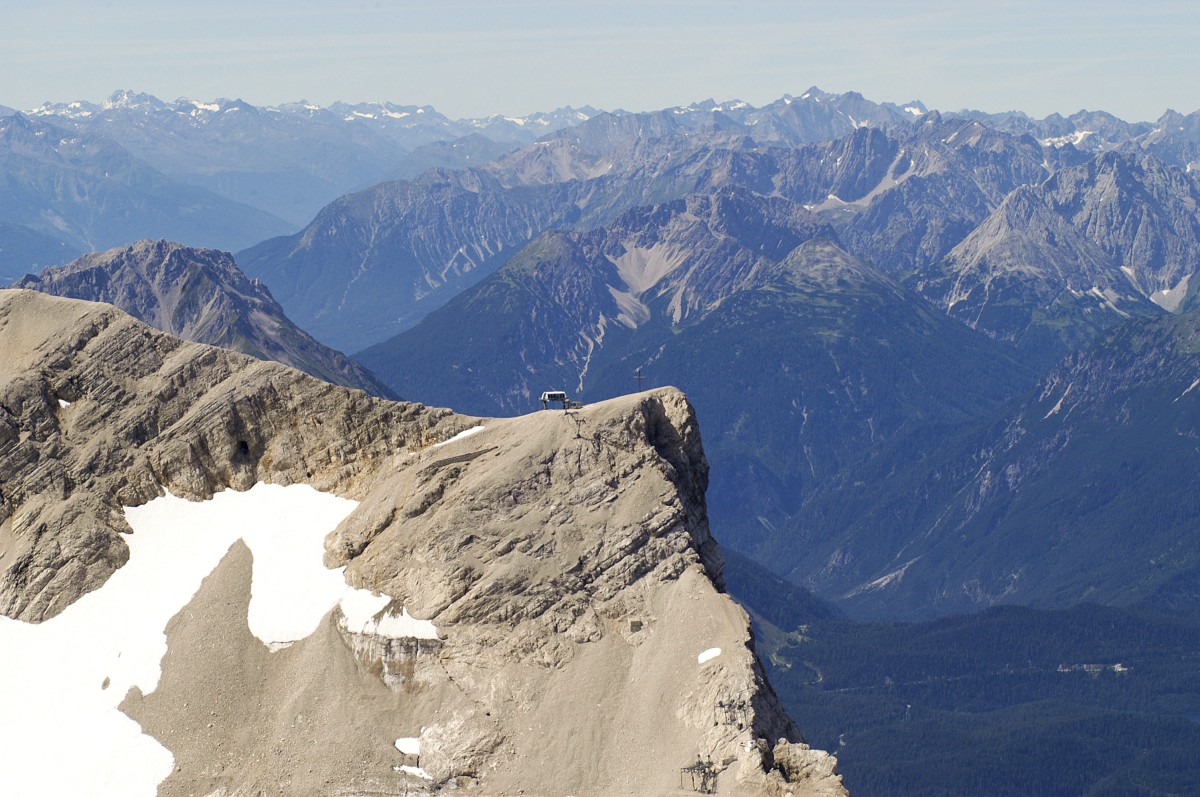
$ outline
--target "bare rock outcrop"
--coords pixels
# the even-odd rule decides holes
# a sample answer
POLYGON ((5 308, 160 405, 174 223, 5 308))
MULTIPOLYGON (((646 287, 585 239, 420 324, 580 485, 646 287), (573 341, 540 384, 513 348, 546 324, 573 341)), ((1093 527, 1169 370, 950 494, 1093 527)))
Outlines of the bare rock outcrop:
POLYGON ((0 613, 34 623, 56 614, 80 596, 103 583, 128 557, 120 535, 129 530, 119 508, 143 503, 166 490, 198 500, 228 487, 244 490, 259 481, 301 483, 359 498, 363 480, 393 452, 450 436, 474 421, 419 405, 387 402, 318 381, 290 368, 159 334, 112 306, 56 298, 24 290, 0 290, 0 554, 0 613))
POLYGON ((289 369, 163 336, 109 307, 8 290, 0 293, 0 347, 6 367, 0 380, 0 612, 31 622, 47 619, 105 580, 125 560, 123 507, 146 502, 165 490, 198 499, 261 482, 301 482, 360 501, 326 541, 326 565, 344 567, 348 583, 392 596, 392 608, 435 623, 436 639, 393 639, 344 625, 336 608, 313 635, 283 650, 269 650, 246 631, 249 552, 237 543, 169 626, 160 684, 150 695, 131 689, 121 708, 170 751, 177 767, 159 786, 160 795, 412 793, 639 795, 692 793, 696 774, 718 794, 845 795, 833 758, 808 748, 773 693, 754 654, 747 614, 720 590, 722 558, 708 528, 704 497, 708 473, 695 416, 683 395, 670 387, 565 412, 482 420, 415 405, 386 402, 326 384, 289 369), (419 739, 419 755, 391 743, 419 739))

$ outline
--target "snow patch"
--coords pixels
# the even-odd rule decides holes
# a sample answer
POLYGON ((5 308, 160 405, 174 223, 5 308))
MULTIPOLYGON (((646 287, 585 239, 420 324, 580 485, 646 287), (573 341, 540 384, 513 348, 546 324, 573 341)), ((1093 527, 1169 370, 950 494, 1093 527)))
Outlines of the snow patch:
POLYGON ((1073 387, 1073 383, 1070 383, 1056 404, 1042 419, 1045 420, 1058 413, 1061 409, 1064 401, 1073 387))
POLYGON ((1190 280, 1193 275, 1188 273, 1173 288, 1160 290, 1151 294, 1149 298, 1165 310, 1172 313, 1177 312, 1187 294, 1190 280))
POLYGON ((715 658, 721 654, 721 648, 717 647, 713 647, 701 652, 697 657, 698 664, 703 664, 715 658))
POLYGON ((418 737, 403 737, 396 739, 395 744, 396 748, 402 753, 408 755, 420 755, 420 742, 418 737))
POLYGON ((456 441, 470 436, 483 430, 484 426, 480 425, 465 430, 444 441, 429 446, 430 449, 444 446, 456 441))
POLYGON ((408 638, 439 640, 437 629, 430 620, 420 620, 413 617, 403 608, 400 615, 388 613, 381 616, 376 616, 383 607, 391 603, 392 599, 385 595, 377 595, 365 590, 352 590, 352 594, 343 597, 339 603, 343 616, 339 623, 342 628, 353 633, 379 636, 393 639, 408 638), (379 606, 372 611, 361 609, 365 606, 379 606))
POLYGON ((852 597, 857 595, 880 590, 899 584, 910 567, 922 557, 916 557, 894 570, 880 577, 858 587, 848 593, 846 597, 852 597))
POLYGON ((225 491, 204 502, 191 502, 169 494, 125 512, 134 533, 126 537, 130 558, 101 588, 83 596, 56 617, 36 625, 0 616, 0 717, 21 717, 21 732, 5 739, 5 766, 0 771, 0 792, 7 794, 70 794, 74 797, 152 797, 174 767, 173 755, 116 707, 132 687, 150 695, 157 687, 167 646, 164 630, 168 621, 188 603, 234 542, 244 538, 254 557, 252 593, 248 622, 262 640, 294 639, 306 629, 310 632, 338 599, 309 600, 302 595, 311 590, 329 598, 347 591, 342 573, 322 566, 323 538, 357 506, 354 501, 319 492, 305 485, 257 485, 247 492, 225 491), (316 558, 303 562, 295 547, 316 558), (285 577, 288 566, 299 568, 285 577))
POLYGON ((1040 141, 1043 146, 1061 148, 1068 144, 1079 146, 1090 136, 1094 134, 1093 131, 1084 130, 1080 130, 1067 135, 1056 137, 1047 138, 1040 141))
POLYGON ((57 400, 58 404, 61 409, 65 409, 71 406, 72 402, 59 398, 57 400))

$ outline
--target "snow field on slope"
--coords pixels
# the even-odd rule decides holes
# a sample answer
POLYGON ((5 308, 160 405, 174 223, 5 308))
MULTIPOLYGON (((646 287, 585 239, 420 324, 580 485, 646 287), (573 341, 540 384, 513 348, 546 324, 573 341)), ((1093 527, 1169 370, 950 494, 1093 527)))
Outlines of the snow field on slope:
MULTIPOLYGON (((420 752, 420 742, 418 737, 402 737, 395 740, 395 746, 397 750, 406 755, 419 756, 420 752)), ((403 772, 427 780, 432 780, 431 776, 422 768, 418 766, 408 765, 397 765, 392 768, 398 772, 403 772)))
POLYGON ((458 433, 452 437, 444 441, 429 446, 430 449, 434 448, 438 448, 465 438, 482 431, 485 427, 481 425, 472 427, 458 433))
POLYGON ((253 554, 252 594, 247 621, 254 635, 274 650, 308 636, 336 604, 360 626, 378 627, 382 633, 411 630, 437 636, 432 624, 407 616, 374 618, 392 599, 346 586, 342 571, 323 567, 323 540, 358 504, 302 485, 283 486, 260 484, 245 492, 225 491, 199 504, 169 494, 125 512, 134 533, 125 538, 130 550, 129 562, 113 574, 103 587, 79 599, 58 616, 38 625, 0 617, 0 717, 5 718, 0 773, 0 794, 87 797, 152 797, 174 766, 173 755, 116 708, 132 686, 149 695, 157 687, 166 648, 166 623, 186 605, 236 540, 243 539, 253 554))

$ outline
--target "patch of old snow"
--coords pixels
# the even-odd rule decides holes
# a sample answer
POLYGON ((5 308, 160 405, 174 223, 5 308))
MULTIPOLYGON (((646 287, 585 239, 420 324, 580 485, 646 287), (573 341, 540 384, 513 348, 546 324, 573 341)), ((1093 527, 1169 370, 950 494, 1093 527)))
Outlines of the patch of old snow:
POLYGON ((447 445, 458 440, 468 437, 483 430, 484 426, 480 425, 465 430, 444 441, 432 445, 428 448, 435 448, 447 445))
POLYGON ((423 768, 407 765, 401 765, 393 768, 395 771, 407 773, 426 780, 432 780, 432 776, 427 773, 423 768))
POLYGON ((126 537, 130 558, 101 588, 81 597, 58 616, 37 625, 0 617, 0 717, 21 717, 21 733, 7 735, 0 777, 0 794, 70 794, 77 797, 153 797, 174 766, 172 754, 116 708, 133 686, 148 694, 157 688, 166 647, 166 622, 186 605, 236 540, 244 538, 255 557, 250 614, 252 629, 270 639, 289 636, 314 625, 311 614, 333 608, 304 600, 305 607, 285 606, 305 589, 334 594, 325 584, 326 574, 336 577, 346 591, 341 572, 325 570, 321 564, 322 547, 308 542, 323 539, 357 504, 304 486, 258 485, 246 492, 225 491, 202 503, 167 495, 125 512, 134 534, 126 537), (280 560, 298 564, 287 549, 297 546, 316 558, 285 579, 280 560), (289 599, 280 599, 275 590, 284 590, 289 599), (316 572, 319 584, 308 581, 316 572))
POLYGON ((71 406, 72 402, 60 398, 57 399, 59 407, 62 409, 64 409, 71 406))
POLYGON ((413 617, 403 608, 400 615, 389 613, 377 616, 378 612, 393 600, 387 595, 376 596, 366 590, 353 590, 354 593, 365 594, 380 601, 379 608, 368 614, 359 609, 347 612, 347 605, 362 602, 362 597, 348 594, 339 604, 344 617, 338 622, 344 629, 353 633, 373 635, 395 639, 406 638, 429 639, 439 639, 437 630, 431 620, 420 620, 413 617))
POLYGON ((721 652, 721 648, 717 647, 710 648, 698 654, 697 658, 698 664, 703 664, 719 656, 721 652))
POLYGON ((1061 410, 1063 403, 1073 387, 1073 383, 1070 383, 1056 404, 1043 418, 1043 420, 1047 419, 1056 414, 1061 410))
POLYGON ((1047 138, 1039 142, 1044 146, 1060 148, 1068 144, 1078 146, 1082 144, 1089 136, 1093 135, 1093 131, 1083 130, 1079 130, 1067 135, 1047 138))
POLYGON ((341 622, 343 628, 353 631, 364 626, 389 604, 391 600, 388 596, 375 593, 368 590, 352 589, 345 594, 339 601, 339 607, 343 615, 341 622))
POLYGON ((907 571, 917 561, 922 557, 916 557, 890 572, 856 588, 847 594, 848 597, 880 590, 897 585, 901 582, 907 571))
POLYGON ((1189 394, 1200 385, 1200 379, 1197 379, 1183 392, 1179 398, 1175 399, 1176 402, 1181 398, 1189 394))
POLYGON ((1191 273, 1182 277, 1173 288, 1156 291, 1150 295, 1150 299, 1168 312, 1177 312, 1188 291, 1191 273))
POLYGON ((403 737, 396 739, 395 744, 396 748, 402 753, 408 755, 420 755, 420 742, 418 737, 403 737))

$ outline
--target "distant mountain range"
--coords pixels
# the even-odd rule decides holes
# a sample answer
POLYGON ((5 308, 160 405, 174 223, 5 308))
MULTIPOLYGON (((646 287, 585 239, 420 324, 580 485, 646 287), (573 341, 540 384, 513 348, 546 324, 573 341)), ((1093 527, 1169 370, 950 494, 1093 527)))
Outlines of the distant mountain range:
POLYGON ((414 175, 440 159, 444 165, 465 165, 482 156, 499 154, 511 145, 527 144, 543 134, 587 119, 595 109, 565 109, 522 117, 495 116, 486 119, 450 120, 430 107, 386 103, 335 104, 327 108, 303 101, 277 106, 254 106, 240 100, 217 99, 208 103, 183 99, 168 103, 146 94, 120 90, 103 102, 48 103, 26 114, 76 131, 101 134, 122 145, 140 160, 181 181, 200 186, 235 201, 260 208, 297 226, 309 221, 318 209, 339 195, 385 179, 414 175), (485 136, 490 146, 473 150, 428 149, 430 144, 485 136))
MULTIPOLYGON (((1194 533, 1200 502, 1189 477, 1200 464, 1200 310, 1181 314, 1131 320, 1105 333, 1087 349, 1069 355, 1040 380, 1036 388, 958 446, 945 448, 937 466, 923 470, 923 482, 906 486, 921 497, 907 542, 893 549, 891 570, 848 593, 847 602, 884 617, 901 611, 946 613, 998 602, 1061 608, 1083 602, 1194 608, 1200 601, 1200 547, 1194 533)), ((873 535, 871 525, 884 511, 880 504, 898 497, 850 490, 840 500, 861 501, 862 519, 848 533, 873 535)))
MULTIPOLYGON (((1096 304, 1115 321, 1131 302, 1176 290, 1193 235, 1180 227, 1165 253, 1172 264, 1145 249, 1150 226, 1135 227, 1134 217, 1144 216, 1166 230, 1183 223, 1196 181, 1188 171, 1165 163, 1127 139, 1124 150, 1096 156, 1069 143, 1042 143, 1030 135, 1002 132, 975 120, 898 110, 885 128, 848 125, 841 139, 817 140, 823 126, 794 128, 791 142, 781 141, 762 115, 726 119, 724 110, 677 109, 645 114, 600 114, 484 165, 457 171, 433 170, 416 180, 385 183, 333 203, 299 234, 263 243, 239 255, 248 272, 265 279, 301 324, 334 345, 355 351, 398 332, 505 262, 516 249, 548 229, 586 230, 611 222, 629 209, 730 185, 799 202, 834 228, 847 250, 904 279, 944 307, 972 284, 943 274, 971 268, 962 261, 982 258, 981 246, 1006 246, 1009 239, 980 227, 1019 188, 1035 189, 1082 236, 1104 230, 1106 256, 1095 266, 1113 272, 1104 280, 1069 287, 1080 294, 1111 290, 1124 301, 1082 297, 1066 315, 1090 329, 1110 322, 1079 316, 1096 304), (1121 217, 1106 221, 1096 203, 1117 164, 1136 164, 1138 176, 1124 195, 1121 217)), ((1046 364, 1068 350, 1074 332, 1023 330, 1030 323, 1007 319, 993 330, 988 311, 981 329, 1022 341, 1046 364)), ((849 118, 832 95, 813 95, 769 109, 779 115, 796 106, 824 110, 826 122, 849 118)), ((975 299, 958 309, 969 320, 975 299)), ((1015 290, 1026 290, 1024 274, 1015 290)), ((1001 215, 990 226, 1005 226, 1001 215)))
POLYGON ((288 230, 289 225, 266 212, 230 200, 205 189, 179 181, 144 163, 110 138, 96 134, 71 132, 53 124, 16 114, 0 118, 0 224, 0 248, 7 256, 0 273, 16 275, 54 262, 51 257, 71 257, 83 251, 107 248, 149 236, 165 237, 233 249, 265 236, 288 230))
MULTIPOLYGON (((430 107, 389 103, 335 103, 325 108, 305 101, 274 106, 257 106, 235 99, 165 101, 143 93, 120 90, 102 102, 78 101, 49 103, 27 111, 0 110, 0 117, 35 118, 74 135, 97 134, 168 178, 254 208, 294 228, 308 222, 325 205, 340 195, 387 180, 415 178, 428 169, 476 166, 604 114, 589 106, 525 115, 452 120, 430 107)), ((760 108, 741 101, 704 101, 644 115, 616 110, 607 116, 630 117, 660 116, 675 131, 748 140, 765 147, 789 147, 841 138, 859 129, 897 130, 930 118, 974 121, 1001 133, 1029 136, 1046 149, 1092 153, 1131 146, 1153 152, 1162 162, 1182 167, 1199 162, 1200 120, 1168 110, 1156 123, 1129 123, 1098 111, 1034 120, 1020 113, 930 112, 922 102, 875 103, 854 92, 835 94, 813 87, 797 96, 787 95, 760 108)), ((139 231, 133 236, 95 234, 69 241, 73 253, 127 242, 135 238, 164 236, 193 244, 235 249, 273 234, 265 227, 239 240, 229 235, 229 222, 205 224, 201 235, 190 237, 143 220, 136 211, 128 218, 139 231)), ((47 263, 57 252, 53 245, 30 248, 28 231, 6 232, 0 227, 0 252, 22 259, 21 272, 47 263)), ((61 232, 1 216, 0 223, 22 224, 54 237, 61 232)), ((535 181, 532 174, 524 174, 522 183, 535 181)))

